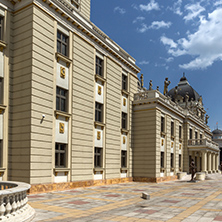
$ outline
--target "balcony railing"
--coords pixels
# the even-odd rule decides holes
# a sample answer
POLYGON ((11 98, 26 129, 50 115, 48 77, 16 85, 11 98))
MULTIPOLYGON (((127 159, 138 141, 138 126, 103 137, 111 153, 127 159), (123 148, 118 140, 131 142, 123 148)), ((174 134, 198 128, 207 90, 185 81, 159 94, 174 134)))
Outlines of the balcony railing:
POLYGON ((192 139, 188 140, 188 147, 198 147, 196 148, 201 147, 210 148, 216 150, 220 151, 219 150, 219 145, 213 141, 212 141, 208 139, 192 139))
POLYGON ((17 221, 15 222, 30 221, 34 217, 35 213, 34 209, 27 204, 28 200, 27 195, 28 188, 29 190, 31 186, 29 184, 18 182, 13 182, 3 181, 5 182, 0 182, 0 221, 17 221))

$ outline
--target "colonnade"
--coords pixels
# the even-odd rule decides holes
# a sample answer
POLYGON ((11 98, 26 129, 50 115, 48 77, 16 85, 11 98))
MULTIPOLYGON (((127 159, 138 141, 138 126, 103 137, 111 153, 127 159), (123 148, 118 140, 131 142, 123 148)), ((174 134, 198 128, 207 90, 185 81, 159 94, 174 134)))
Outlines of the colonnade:
POLYGON ((211 151, 202 151, 201 154, 202 163, 202 167, 201 171, 203 172, 212 173, 218 172, 219 161, 219 157, 218 153, 211 151))
POLYGON ((200 172, 214 173, 218 172, 219 162, 219 156, 218 152, 210 151, 206 151, 206 150, 204 151, 192 152, 192 157, 195 161, 195 164, 197 168, 197 171, 200 172))

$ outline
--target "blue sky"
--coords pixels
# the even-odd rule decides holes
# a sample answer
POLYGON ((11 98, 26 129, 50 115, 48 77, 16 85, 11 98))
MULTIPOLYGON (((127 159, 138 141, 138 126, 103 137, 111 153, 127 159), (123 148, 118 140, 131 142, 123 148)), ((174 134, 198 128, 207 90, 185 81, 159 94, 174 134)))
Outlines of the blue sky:
POLYGON ((132 56, 136 59, 136 64, 141 68, 141 72, 144 76, 145 87, 147 87, 151 79, 154 87, 159 86, 162 93, 165 77, 168 77, 171 82, 169 89, 175 87, 178 83, 184 72, 191 86, 202 96, 205 109, 210 117, 208 124, 213 131, 216 127, 218 121, 218 127, 222 129, 222 28, 222 0, 121 0, 91 0, 91 21, 132 56))

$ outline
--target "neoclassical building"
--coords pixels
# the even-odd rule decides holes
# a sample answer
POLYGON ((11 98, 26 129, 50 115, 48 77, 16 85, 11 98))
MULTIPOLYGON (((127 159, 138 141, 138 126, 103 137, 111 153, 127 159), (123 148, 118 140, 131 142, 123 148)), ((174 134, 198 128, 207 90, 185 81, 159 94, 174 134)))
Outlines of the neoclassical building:
POLYGON ((218 148, 211 140, 210 128, 205 124, 205 112, 197 92, 193 98, 188 90, 188 99, 183 100, 180 89, 189 85, 186 79, 181 80, 179 87, 168 94, 164 95, 157 90, 144 90, 139 81, 137 75, 141 70, 135 65, 135 59, 131 56, 90 21, 90 0, 1 0, 0 7, 0 180, 22 181, 32 184, 30 192, 40 192, 106 183, 115 183, 143 179, 156 181, 174 179, 178 171, 189 171, 189 158, 194 157, 198 165, 199 170, 211 172, 216 171, 218 148))
POLYGON ((0 4, 0 143, 0 180, 24 181, 32 185, 31 191, 44 190, 42 184, 46 185, 44 189, 51 190, 55 189, 52 184, 62 183, 70 187, 95 184, 101 181, 112 182, 126 181, 132 178, 132 151, 131 138, 132 104, 133 96, 137 91, 137 74, 141 71, 135 64, 135 59, 131 56, 90 21, 90 0, 2 0, 0 4))
MULTIPOLYGON (((222 160, 222 130, 221 130, 217 128, 218 129, 216 129, 212 131, 213 137, 212 137, 214 142, 218 143, 220 150, 220 157, 219 159, 221 164, 222 160)), ((221 168, 220 170, 222 170, 221 168)))
POLYGON ((160 181, 174 179, 178 172, 183 171, 189 173, 189 166, 191 159, 194 159, 198 171, 209 173, 213 173, 218 172, 219 149, 218 144, 212 141, 212 134, 207 124, 209 118, 204 109, 202 98, 193 88, 189 83, 185 76, 180 79, 180 81, 177 86, 173 88, 168 92, 168 87, 169 81, 165 79, 165 86, 164 91, 165 95, 157 90, 152 89, 152 82, 148 90, 144 90, 134 95, 133 108, 133 176, 135 181, 160 181))

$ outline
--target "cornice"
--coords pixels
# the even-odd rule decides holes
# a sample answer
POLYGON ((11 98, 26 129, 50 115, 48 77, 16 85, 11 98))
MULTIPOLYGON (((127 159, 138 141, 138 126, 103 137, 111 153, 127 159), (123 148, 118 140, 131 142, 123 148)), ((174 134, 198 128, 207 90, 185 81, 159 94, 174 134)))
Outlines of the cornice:
MULTIPOLYGON (((51 10, 54 10, 58 15, 59 16, 63 18, 64 22, 68 24, 69 26, 77 28, 84 36, 88 36, 95 44, 98 44, 111 54, 122 63, 132 70, 136 73, 140 73, 140 68, 135 65, 135 60, 119 46, 99 29, 99 28, 95 26, 92 22, 88 21, 77 12, 76 11, 66 7, 60 2, 57 0, 34 0, 34 4, 44 10, 43 6, 45 5, 48 8, 50 8, 50 11, 46 10, 49 14, 51 10)), ((50 15, 55 19, 56 19, 51 13, 50 15)))

